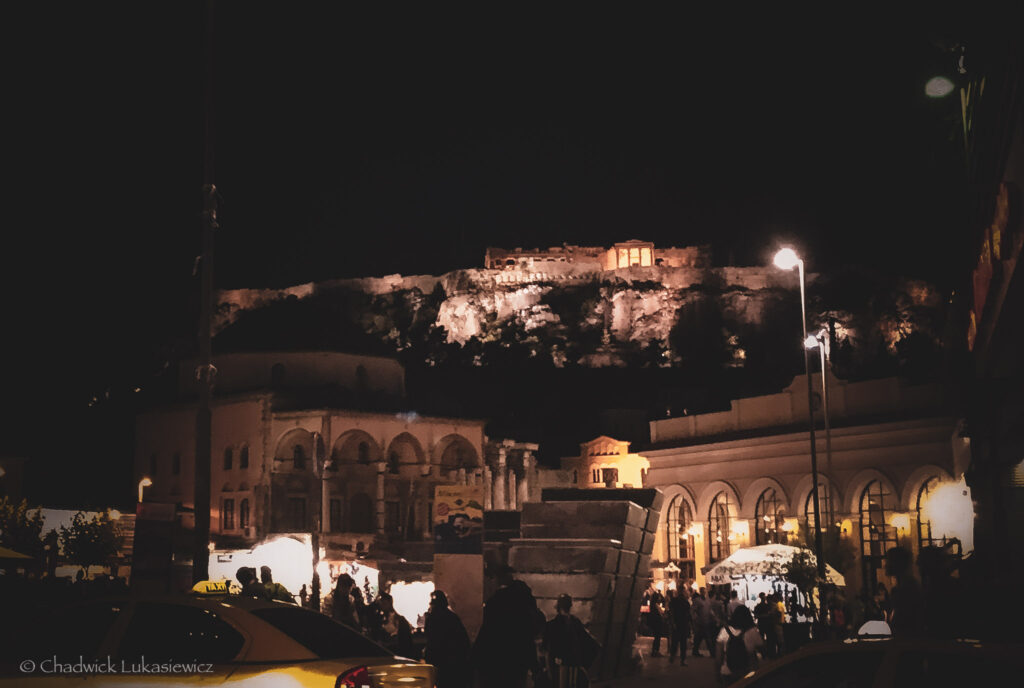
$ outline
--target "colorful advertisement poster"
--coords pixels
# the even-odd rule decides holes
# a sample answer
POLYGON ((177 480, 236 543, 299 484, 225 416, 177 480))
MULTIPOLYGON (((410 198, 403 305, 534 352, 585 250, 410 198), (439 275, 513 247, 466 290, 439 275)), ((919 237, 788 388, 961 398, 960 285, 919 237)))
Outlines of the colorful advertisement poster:
POLYGON ((432 517, 435 548, 435 554, 482 554, 483 544, 483 486, 447 485, 437 485, 435 489, 434 509, 432 517))

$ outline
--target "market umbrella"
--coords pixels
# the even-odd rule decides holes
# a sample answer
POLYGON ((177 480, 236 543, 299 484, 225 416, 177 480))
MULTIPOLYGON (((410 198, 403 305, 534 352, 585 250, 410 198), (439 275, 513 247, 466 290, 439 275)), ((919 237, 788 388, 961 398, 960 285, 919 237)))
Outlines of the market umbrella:
MULTIPOLYGON (((780 576, 786 564, 794 554, 802 549, 810 554, 811 562, 816 564, 816 558, 811 550, 780 544, 763 545, 741 548, 713 566, 702 569, 711 584, 728 584, 734 578, 746 576, 780 576)), ((845 586, 845 578, 832 567, 826 564, 826 581, 837 586, 845 586)))

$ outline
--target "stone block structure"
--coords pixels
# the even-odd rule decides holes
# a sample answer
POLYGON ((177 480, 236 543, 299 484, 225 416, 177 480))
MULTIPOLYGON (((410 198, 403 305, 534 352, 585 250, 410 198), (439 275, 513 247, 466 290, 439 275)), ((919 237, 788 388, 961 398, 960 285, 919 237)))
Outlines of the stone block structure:
POLYGON ((566 592, 574 598, 573 611, 605 648, 590 671, 595 680, 626 675, 631 669, 631 651, 639 622, 641 597, 649 582, 651 557, 663 500, 657 489, 545 489, 541 501, 522 505, 521 538, 509 540, 508 560, 517 576, 531 587, 541 610, 549 618, 553 617, 558 596, 566 592))

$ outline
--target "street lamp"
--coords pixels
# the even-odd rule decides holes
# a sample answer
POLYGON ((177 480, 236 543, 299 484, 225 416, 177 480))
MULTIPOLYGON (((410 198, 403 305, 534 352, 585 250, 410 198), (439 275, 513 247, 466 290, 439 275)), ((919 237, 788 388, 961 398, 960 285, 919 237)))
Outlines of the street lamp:
POLYGON ((804 345, 807 350, 818 349, 820 354, 822 383, 822 397, 824 425, 826 440, 826 471, 831 474, 832 462, 828 384, 828 371, 830 367, 830 342, 829 331, 823 327, 816 335, 809 335, 806 339, 804 345))
POLYGON ((141 503, 143 502, 143 492, 145 487, 152 486, 153 482, 148 476, 141 479, 138 485, 138 502, 141 503))
MULTIPOLYGON (((821 530, 822 522, 819 501, 817 461, 815 433, 813 394, 808 349, 804 348, 803 352, 807 382, 809 425, 812 483, 813 508, 815 519, 815 547, 819 577, 824 580, 825 572, 825 563, 823 555, 823 542, 821 530)), ((804 341, 808 341, 808 334, 806 320, 806 306, 804 262, 792 248, 783 248, 777 252, 774 258, 774 264, 781 269, 786 270, 798 269, 801 304, 802 331, 804 341)))

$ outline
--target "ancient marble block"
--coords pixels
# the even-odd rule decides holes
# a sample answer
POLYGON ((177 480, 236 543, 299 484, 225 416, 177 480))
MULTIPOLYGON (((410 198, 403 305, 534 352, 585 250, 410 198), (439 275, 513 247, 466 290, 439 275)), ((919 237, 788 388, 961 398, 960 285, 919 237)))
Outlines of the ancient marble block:
POLYGON ((643 543, 645 531, 640 528, 631 526, 626 526, 622 534, 622 549, 631 552, 639 551, 643 543))
POLYGON ((565 524, 564 536, 581 536, 572 529, 576 525, 587 525, 592 527, 628 525, 641 528, 645 525, 647 518, 646 510, 630 501, 553 501, 549 502, 529 502, 523 505, 522 525, 547 524, 565 524))
POLYGON ((631 576, 635 574, 638 562, 638 553, 631 551, 621 550, 619 554, 617 572, 620 575, 627 575, 631 576))
POLYGON ((533 573, 519 572, 516 577, 526 583, 532 590, 535 597, 556 598, 563 593, 571 595, 575 599, 586 599, 606 597, 610 597, 612 593, 614 575, 609 573, 533 573))
POLYGON ((656 532, 660 521, 660 511, 652 509, 647 509, 647 517, 644 529, 646 531, 652 533, 656 532))
POLYGON ((509 563, 516 571, 536 573, 565 573, 584 572, 599 573, 603 572, 614 573, 618 565, 619 551, 614 542, 608 539, 582 540, 547 540, 532 539, 512 541, 509 557, 509 563))
MULTIPOLYGON (((637 548, 639 552, 645 555, 651 555, 653 551, 656 536, 654 532, 641 531, 643 534, 642 541, 637 548)), ((625 548, 625 543, 622 547, 625 548)))
POLYGON ((650 570, 651 558, 650 553, 645 554, 641 553, 638 558, 637 571, 637 576, 641 578, 647 578, 650 574, 650 570))

